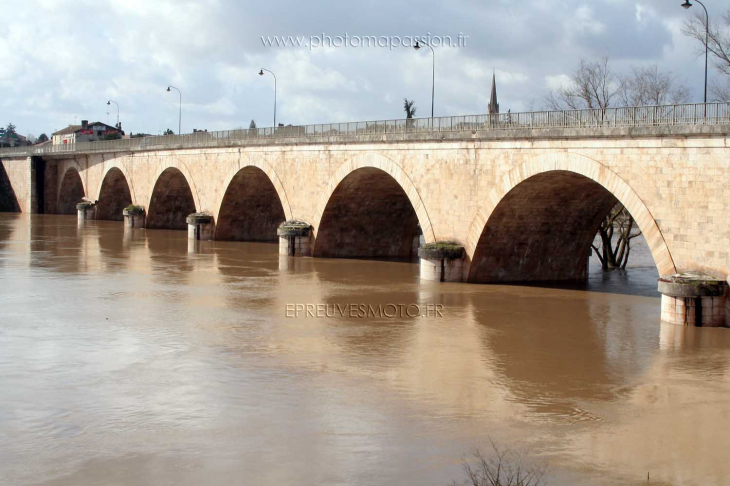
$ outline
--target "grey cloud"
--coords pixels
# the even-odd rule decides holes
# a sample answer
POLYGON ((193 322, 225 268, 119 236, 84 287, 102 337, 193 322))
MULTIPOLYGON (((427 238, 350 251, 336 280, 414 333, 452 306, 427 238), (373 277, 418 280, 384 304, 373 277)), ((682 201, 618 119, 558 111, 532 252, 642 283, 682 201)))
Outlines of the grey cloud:
POLYGON ((106 100, 113 95, 122 107, 122 120, 127 130, 155 133, 177 124, 177 97, 164 91, 169 82, 183 90, 183 130, 195 128, 222 129, 246 126, 253 117, 261 127, 272 123, 273 79, 255 75, 262 65, 277 72, 279 121, 296 124, 401 117, 402 97, 415 98, 420 116, 430 113, 430 53, 410 49, 356 48, 317 50, 263 47, 261 36, 286 35, 423 35, 469 35, 466 47, 454 50, 437 49, 436 115, 485 112, 492 68, 497 68, 501 107, 515 111, 525 109, 531 99, 543 100, 547 76, 571 73, 580 58, 609 54, 619 71, 632 64, 656 62, 690 83, 697 99, 701 74, 689 38, 675 39, 669 26, 681 21, 688 14, 675 2, 614 0, 584 1, 562 0, 491 1, 473 0, 402 2, 283 1, 261 2, 228 0, 95 2, 83 0, 45 8, 40 0, 30 0, 13 21, 0 26, 0 61, 7 73, 0 75, 0 87, 7 95, 0 105, 5 123, 13 121, 23 133, 49 132, 73 122, 73 117, 106 119, 106 100), (642 21, 637 20, 637 4, 642 5, 642 21), (591 16, 575 17, 582 8, 591 16), (596 21, 580 27, 586 18, 596 21))

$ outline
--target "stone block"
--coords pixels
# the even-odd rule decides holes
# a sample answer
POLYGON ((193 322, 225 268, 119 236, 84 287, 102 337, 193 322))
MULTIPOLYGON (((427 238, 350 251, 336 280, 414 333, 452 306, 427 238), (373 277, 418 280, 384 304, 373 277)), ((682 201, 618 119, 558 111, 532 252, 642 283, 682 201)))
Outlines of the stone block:
POLYGON ((311 256, 311 236, 285 236, 279 238, 279 254, 283 256, 311 256))
POLYGON ((124 214, 124 226, 128 228, 145 228, 145 213, 140 214, 124 214))
POLYGON ((94 220, 96 216, 96 206, 92 202, 84 201, 76 205, 78 220, 82 221, 85 220, 94 220))
POLYGON ((420 278, 424 280, 443 282, 461 282, 463 279, 464 263, 464 259, 430 259, 420 258, 420 278))

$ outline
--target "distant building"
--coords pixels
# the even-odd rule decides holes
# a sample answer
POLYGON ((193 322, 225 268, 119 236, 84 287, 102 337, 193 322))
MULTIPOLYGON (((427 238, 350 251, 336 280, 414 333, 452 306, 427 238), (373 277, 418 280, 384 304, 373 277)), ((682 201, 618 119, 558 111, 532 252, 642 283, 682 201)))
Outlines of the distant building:
POLYGON ((488 108, 488 114, 499 114, 499 104, 497 100, 496 77, 495 73, 493 73, 493 77, 491 91, 490 102, 488 108))
POLYGON ((13 147, 33 145, 28 141, 26 137, 16 133, 12 133, 8 135, 5 128, 0 128, 0 147, 13 147))
POLYGON ((120 128, 114 127, 101 122, 95 122, 90 124, 87 120, 82 120, 81 125, 71 125, 63 129, 52 134, 52 141, 53 145, 66 144, 71 144, 79 142, 86 142, 104 140, 108 135, 115 134, 121 137, 125 134, 120 128))

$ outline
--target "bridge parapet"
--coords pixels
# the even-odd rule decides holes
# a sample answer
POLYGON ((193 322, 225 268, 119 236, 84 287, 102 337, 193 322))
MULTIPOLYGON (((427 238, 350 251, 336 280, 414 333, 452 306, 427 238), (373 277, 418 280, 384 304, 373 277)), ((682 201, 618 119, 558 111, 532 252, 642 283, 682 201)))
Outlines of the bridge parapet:
POLYGON ((554 139, 559 138, 609 138, 679 136, 718 134, 726 135, 730 129, 730 103, 710 103, 616 108, 512 113, 337 123, 204 132, 180 135, 155 136, 105 141, 9 148, 0 148, 0 157, 20 157, 190 149, 215 147, 260 146, 316 143, 360 143, 408 141, 472 140, 554 139))

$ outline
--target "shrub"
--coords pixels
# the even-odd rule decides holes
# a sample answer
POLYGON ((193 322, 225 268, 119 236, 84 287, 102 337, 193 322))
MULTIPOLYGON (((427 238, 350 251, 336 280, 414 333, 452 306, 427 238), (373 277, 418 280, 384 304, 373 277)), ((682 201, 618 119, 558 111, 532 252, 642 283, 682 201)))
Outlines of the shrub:
POLYGON ((143 207, 137 205, 131 204, 124 208, 124 214, 131 215, 139 215, 144 213, 145 211, 143 207))
POLYGON ((210 213, 200 212, 198 213, 193 213, 187 216, 186 221, 187 223, 192 225, 199 224, 207 224, 213 222, 213 217, 210 213))
POLYGON ((419 255, 421 258, 434 259, 461 259, 464 255, 464 247, 459 243, 452 241, 444 241, 440 242, 429 243, 419 248, 419 255))
POLYGON ((94 206, 94 202, 84 200, 84 201, 79 202, 76 206, 77 210, 82 210, 82 211, 90 208, 94 206))

